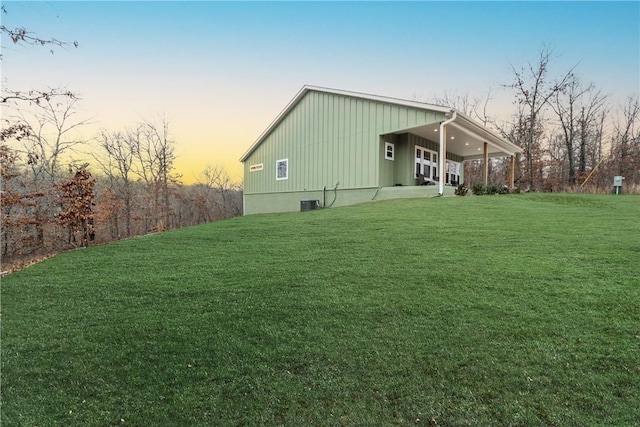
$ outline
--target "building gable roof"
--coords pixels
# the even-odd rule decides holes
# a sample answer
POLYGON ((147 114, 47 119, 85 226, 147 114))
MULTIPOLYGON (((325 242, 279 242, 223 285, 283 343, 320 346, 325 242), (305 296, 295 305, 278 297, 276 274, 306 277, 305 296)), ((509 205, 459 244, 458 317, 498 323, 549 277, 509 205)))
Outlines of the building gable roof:
MULTIPOLYGON (((353 98, 413 108, 421 110, 433 111, 447 114, 451 114, 454 110, 452 108, 419 102, 389 97, 321 87, 309 85, 305 85, 250 147, 240 159, 243 163, 254 152, 271 133, 309 92, 313 91, 338 95, 353 98)), ((487 138, 495 145, 504 148, 504 153, 510 153, 521 152, 520 148, 502 138, 474 121, 460 112, 456 111, 457 117, 459 121, 456 125, 462 129, 487 138)))

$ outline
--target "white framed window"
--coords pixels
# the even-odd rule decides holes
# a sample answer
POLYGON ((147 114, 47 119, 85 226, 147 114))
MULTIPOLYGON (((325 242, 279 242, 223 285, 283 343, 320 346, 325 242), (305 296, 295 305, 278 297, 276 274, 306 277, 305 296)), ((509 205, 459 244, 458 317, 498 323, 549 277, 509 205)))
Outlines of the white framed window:
POLYGON ((446 168, 447 172, 445 181, 447 184, 456 185, 460 184, 461 163, 447 160, 446 164, 446 168))
POLYGON ((389 142, 385 142, 385 159, 393 161, 394 159, 394 144, 389 142))
POLYGON ((437 170, 437 153, 433 151, 420 146, 415 146, 415 150, 416 154, 415 159, 415 175, 417 179, 420 175, 424 175, 428 180, 434 180, 438 177, 437 170))
POLYGON ((288 179, 288 159, 281 159, 276 161, 276 180, 284 180, 288 179))

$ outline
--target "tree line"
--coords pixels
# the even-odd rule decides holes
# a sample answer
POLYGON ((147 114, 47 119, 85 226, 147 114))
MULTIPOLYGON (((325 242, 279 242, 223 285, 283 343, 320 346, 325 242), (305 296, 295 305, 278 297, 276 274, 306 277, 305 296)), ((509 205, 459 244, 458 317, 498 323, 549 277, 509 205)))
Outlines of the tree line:
MULTIPOLYGON (((512 81, 502 85, 513 95, 514 114, 505 119, 489 116, 488 110, 492 94, 475 98, 468 95, 446 95, 434 98, 434 102, 455 108, 483 123, 523 149, 523 153, 516 158, 516 188, 527 191, 573 191, 612 192, 613 176, 625 176, 624 186, 627 193, 640 193, 640 100, 636 91, 620 105, 611 105, 606 94, 592 83, 585 82, 579 75, 577 66, 558 74, 553 74, 551 67, 554 57, 552 49, 544 48, 538 52, 537 60, 520 67, 511 66, 512 81)), ((489 182, 507 185, 510 171, 509 159, 493 159, 489 165, 489 182)), ((472 161, 465 164, 465 176, 467 187, 482 182, 483 167, 481 161, 472 161)))
POLYGON ((131 128, 116 131, 102 130, 91 142, 77 137, 78 132, 88 121, 77 118, 77 96, 60 95, 29 102, 33 115, 16 108, 20 115, 3 118, 5 127, 0 137, 0 170, 2 181, 2 216, 1 253, 4 265, 28 257, 53 253, 70 248, 79 247, 228 218, 242 214, 242 189, 240 184, 233 181, 224 167, 213 165, 205 168, 196 184, 184 185, 175 170, 175 142, 171 137, 169 121, 164 117, 135 124, 131 128), (92 153, 90 161, 72 160, 88 150, 92 153))

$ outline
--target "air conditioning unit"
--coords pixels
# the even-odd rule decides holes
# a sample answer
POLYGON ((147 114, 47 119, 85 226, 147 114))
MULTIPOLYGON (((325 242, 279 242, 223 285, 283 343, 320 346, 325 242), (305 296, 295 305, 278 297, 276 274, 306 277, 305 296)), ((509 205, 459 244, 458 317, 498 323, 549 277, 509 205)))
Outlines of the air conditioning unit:
POLYGON ((300 203, 300 210, 301 212, 306 211, 315 210, 319 208, 319 200, 301 200, 300 203))

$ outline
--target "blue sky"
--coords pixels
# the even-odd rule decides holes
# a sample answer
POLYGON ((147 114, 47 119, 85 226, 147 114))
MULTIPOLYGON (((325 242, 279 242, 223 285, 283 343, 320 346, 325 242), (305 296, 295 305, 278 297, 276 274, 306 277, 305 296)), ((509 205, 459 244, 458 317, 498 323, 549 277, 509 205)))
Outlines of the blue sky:
POLYGON ((223 164, 239 179, 241 175, 238 159, 304 84, 426 101, 446 92, 477 95, 492 91, 491 114, 507 119, 514 96, 501 86, 513 80, 509 68, 535 61, 541 48, 547 45, 555 50, 550 74, 560 74, 578 63, 577 74, 609 95, 613 104, 640 92, 640 2, 199 2, 24 2, 2 1, 8 12, 1 20, 9 28, 23 26, 41 36, 80 42, 78 48, 56 48, 53 56, 47 48, 14 46, 3 38, 2 83, 7 88, 23 90, 62 85, 80 94, 83 113, 94 118, 95 124, 84 131, 91 138, 100 127, 117 131, 142 119, 165 113, 171 122, 177 146, 178 164, 187 182, 210 164, 223 164))

